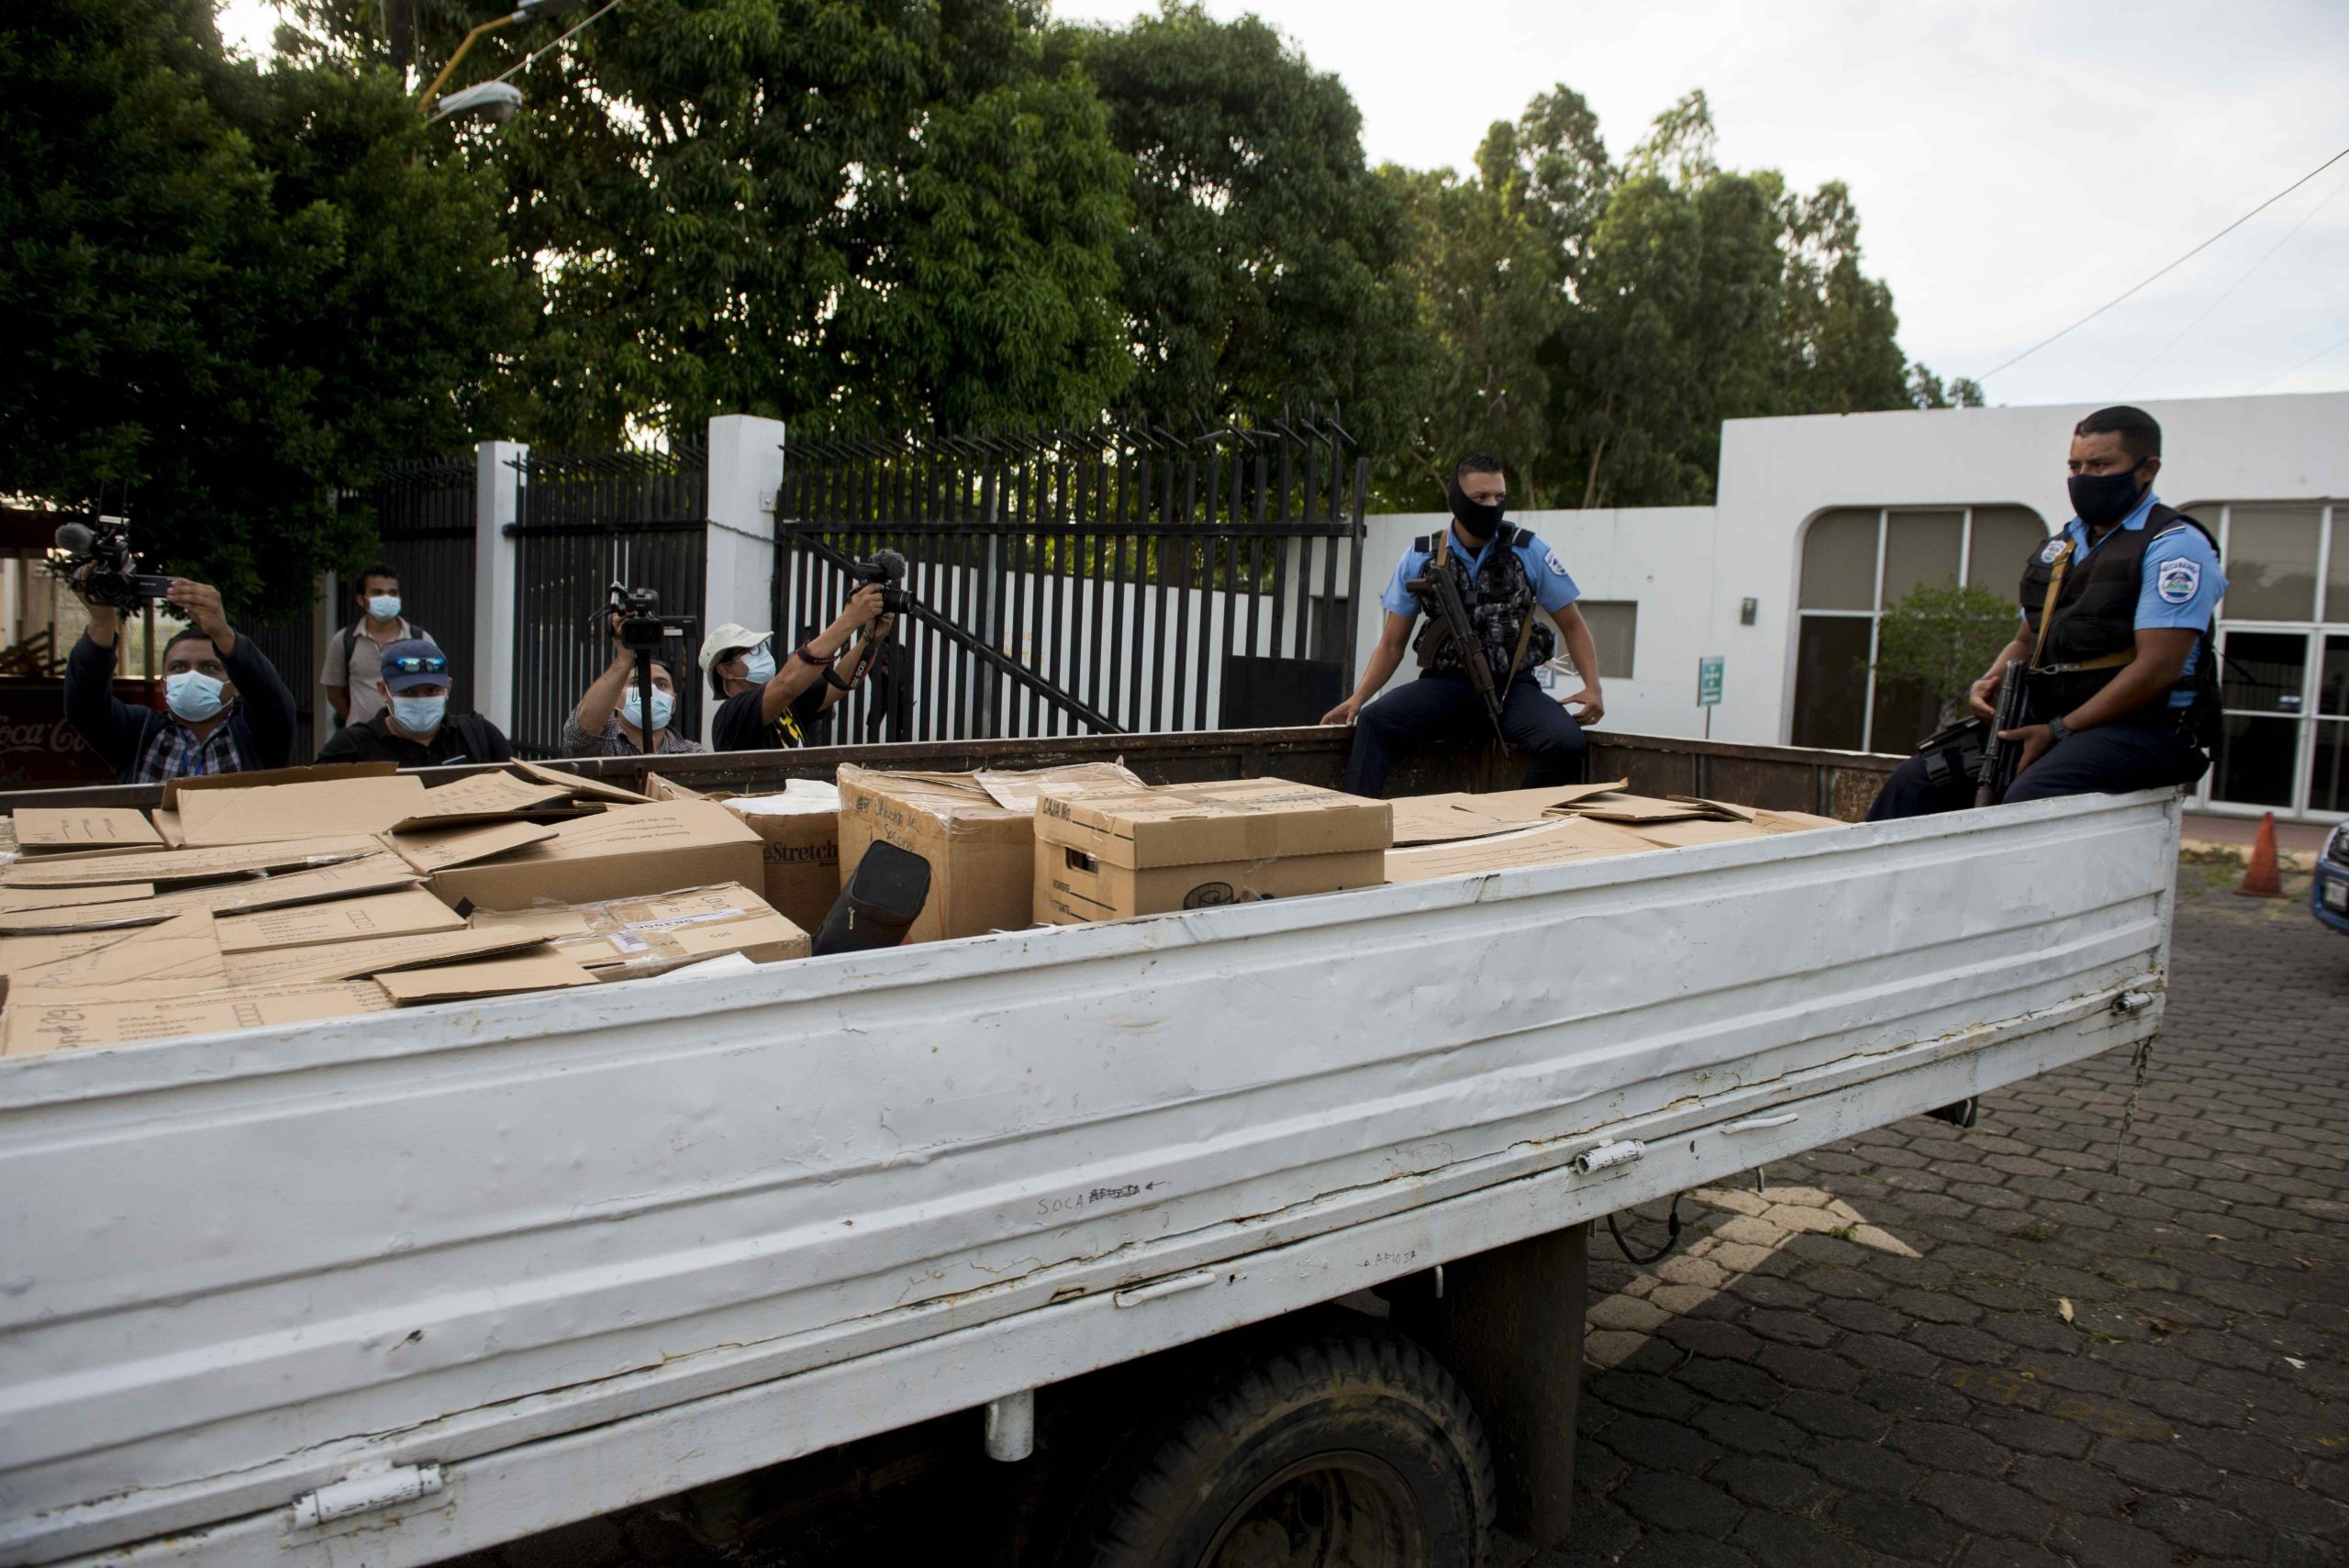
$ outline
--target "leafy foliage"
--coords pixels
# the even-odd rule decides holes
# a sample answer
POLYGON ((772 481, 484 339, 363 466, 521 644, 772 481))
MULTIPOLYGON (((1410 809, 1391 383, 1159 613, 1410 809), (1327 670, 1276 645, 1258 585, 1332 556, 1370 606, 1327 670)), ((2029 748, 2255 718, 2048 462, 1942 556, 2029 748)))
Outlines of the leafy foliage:
POLYGON ((2019 617, 2013 601, 1979 585, 1960 586, 1950 582, 1920 586, 1885 609, 1879 628, 1876 673, 1882 681, 1912 684, 1941 705, 1945 720, 1963 708, 1965 693, 2013 636, 2019 617))
POLYGON ((317 565, 362 547, 333 516, 332 488, 361 483, 386 461, 467 439, 485 417, 492 354, 528 328, 525 303, 497 263, 495 207, 478 179, 428 159, 416 110, 389 73, 290 66, 266 73, 227 59, 205 0, 30 0, 0 12, 0 131, 12 153, 0 171, 0 306, 20 327, 0 350, 0 490, 71 501, 128 499, 135 539, 161 567, 214 582, 240 610, 299 601, 317 565))
POLYGON ((1119 245, 1118 298, 1138 371, 1121 403, 1129 413, 1196 427, 1236 412, 1274 417, 1285 403, 1338 405, 1348 430, 1375 450, 1396 440, 1408 412, 1397 391, 1424 350, 1406 266, 1409 250, 1396 193, 1365 168, 1354 102, 1336 77, 1317 72, 1254 16, 1219 24, 1197 6, 1170 3, 1124 28, 1065 29, 1056 44, 1080 63, 1108 107, 1110 137, 1129 163, 1134 223, 1119 245))

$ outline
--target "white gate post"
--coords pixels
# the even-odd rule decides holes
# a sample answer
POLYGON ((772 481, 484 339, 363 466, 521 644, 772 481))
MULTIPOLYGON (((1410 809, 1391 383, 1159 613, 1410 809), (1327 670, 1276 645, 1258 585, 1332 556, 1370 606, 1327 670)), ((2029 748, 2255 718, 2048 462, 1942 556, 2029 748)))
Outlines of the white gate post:
MULTIPOLYGON (((775 564, 774 508, 783 476, 785 428, 781 421, 753 415, 713 416, 707 426, 708 528, 707 531, 704 612, 697 637, 728 621, 756 629, 769 627, 773 610, 772 587, 775 564)), ((775 628, 788 651, 789 628, 775 628)), ((697 639, 687 657, 699 654, 697 639)))
POLYGON ((476 446, 476 526, 473 686, 475 709, 498 728, 510 732, 518 629, 516 616, 516 541, 504 530, 518 518, 523 471, 518 465, 530 450, 526 443, 484 440, 476 446))

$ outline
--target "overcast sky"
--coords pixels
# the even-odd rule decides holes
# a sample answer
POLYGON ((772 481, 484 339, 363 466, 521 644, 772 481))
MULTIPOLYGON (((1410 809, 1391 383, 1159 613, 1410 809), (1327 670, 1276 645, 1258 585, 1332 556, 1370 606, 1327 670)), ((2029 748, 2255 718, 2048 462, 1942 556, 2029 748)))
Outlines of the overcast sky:
MULTIPOLYGON (((1515 117, 1531 96, 1562 81, 1593 102, 1611 151, 1627 150, 1654 114, 1694 87, 1709 95, 1726 166, 1778 168, 1803 188, 1840 177, 1854 189, 1869 269, 1893 286, 1904 349, 1944 376, 1981 375, 2168 262, 2349 145, 2349 0, 1969 0, 1940 5, 1865 0, 1208 0, 1219 17, 1254 11, 1287 34, 1317 68, 1339 74, 1361 107, 1372 161, 1466 167, 1488 122, 1515 117)), ((2343 161, 2144 292, 1987 383, 1991 402, 2013 404, 2349 389, 2349 160, 2343 161)), ((269 33, 267 0, 226 0, 223 29, 259 46, 269 33)), ((1054 0, 1062 17, 1120 22, 1145 8, 1131 0, 1054 0)))

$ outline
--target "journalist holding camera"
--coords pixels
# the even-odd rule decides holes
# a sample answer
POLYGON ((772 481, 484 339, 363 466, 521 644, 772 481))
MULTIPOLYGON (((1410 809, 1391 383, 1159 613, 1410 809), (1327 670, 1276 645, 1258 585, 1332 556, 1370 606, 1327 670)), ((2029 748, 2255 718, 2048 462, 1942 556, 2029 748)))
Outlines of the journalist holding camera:
POLYGON ((622 613, 616 608, 606 617, 612 641, 612 662, 584 694, 576 708, 565 722, 561 744, 565 757, 639 755, 648 751, 658 753, 701 752, 705 747, 670 728, 676 691, 671 671, 653 647, 631 646, 622 613))
POLYGON ((855 687, 890 631, 893 617, 885 613, 894 589, 877 579, 856 590, 834 622, 778 661, 772 645, 772 634, 729 623, 715 628, 702 645, 701 663, 719 705, 710 727, 711 749, 719 751, 805 746, 808 728, 829 707, 855 687), (846 674, 835 667, 855 642, 846 674))
POLYGON ((296 719, 294 697, 271 662, 251 640, 239 637, 229 624, 217 589, 191 580, 139 573, 133 570, 125 531, 117 519, 104 519, 96 529, 72 523, 59 530, 58 543, 73 558, 66 563, 70 584, 89 610, 90 625, 68 655, 63 695, 65 716, 74 730, 128 784, 284 767, 291 752, 296 719), (170 639, 162 654, 167 712, 125 704, 112 691, 124 615, 151 599, 170 605, 191 624, 170 639))

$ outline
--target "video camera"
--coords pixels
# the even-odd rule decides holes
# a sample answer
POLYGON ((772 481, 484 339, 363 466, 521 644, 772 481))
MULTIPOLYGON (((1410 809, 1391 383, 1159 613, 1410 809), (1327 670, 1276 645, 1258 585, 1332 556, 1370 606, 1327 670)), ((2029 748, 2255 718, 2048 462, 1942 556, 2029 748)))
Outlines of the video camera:
POLYGON ((852 581, 860 586, 875 584, 883 585, 883 612, 893 615, 904 615, 912 602, 912 595, 901 586, 907 572, 907 562, 900 552, 888 549, 876 550, 871 560, 852 560, 847 568, 852 581))
POLYGON ((93 515, 92 522, 69 522, 57 528, 54 545, 67 556, 55 569, 88 604, 125 612, 138 611, 145 602, 165 598, 173 580, 170 575, 139 573, 128 541, 128 524, 126 517, 93 515))
POLYGON ((664 616, 660 613, 658 591, 648 588, 630 588, 616 581, 610 586, 606 616, 617 618, 617 640, 640 656, 658 653, 665 639, 689 638, 696 626, 696 617, 685 616, 664 616))

